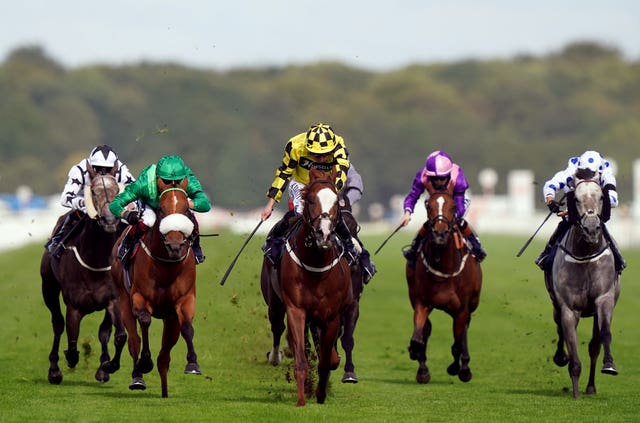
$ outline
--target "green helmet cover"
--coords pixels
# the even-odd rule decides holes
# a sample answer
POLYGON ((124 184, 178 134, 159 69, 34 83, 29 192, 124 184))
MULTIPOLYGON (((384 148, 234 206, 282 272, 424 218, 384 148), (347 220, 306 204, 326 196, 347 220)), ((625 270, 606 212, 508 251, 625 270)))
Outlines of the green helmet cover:
POLYGON ((177 156, 164 156, 158 161, 156 169, 156 176, 163 179, 168 180, 181 180, 187 176, 187 168, 185 164, 181 158, 177 156))

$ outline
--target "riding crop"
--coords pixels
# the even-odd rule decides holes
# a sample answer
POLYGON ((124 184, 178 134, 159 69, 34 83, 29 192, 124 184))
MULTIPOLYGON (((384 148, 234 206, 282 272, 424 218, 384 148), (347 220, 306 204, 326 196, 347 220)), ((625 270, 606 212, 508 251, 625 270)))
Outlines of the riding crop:
POLYGON ((225 282, 240 255, 255 233, 260 226, 260 225, 265 221, 261 219, 253 230, 250 234, 229 266, 222 279, 220 282, 220 285, 224 285, 225 282))

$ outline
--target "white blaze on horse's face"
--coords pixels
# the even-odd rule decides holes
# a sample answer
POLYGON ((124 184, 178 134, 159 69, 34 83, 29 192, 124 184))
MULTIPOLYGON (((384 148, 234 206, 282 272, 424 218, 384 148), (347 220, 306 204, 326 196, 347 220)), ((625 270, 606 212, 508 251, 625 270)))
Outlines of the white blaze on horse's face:
POLYGON ((438 210, 438 216, 442 216, 444 215, 443 208, 445 201, 444 197, 440 196, 442 197, 437 198, 438 210))
POLYGON ((167 216, 162 219, 160 223, 159 228, 161 234, 165 235, 172 231, 178 231, 183 233, 185 237, 189 237, 192 233, 194 229, 194 223, 186 216, 182 214, 178 213, 174 213, 167 216))
POLYGON ((329 188, 323 188, 317 192, 317 197, 320 203, 322 212, 320 219, 320 228, 324 237, 325 241, 329 236, 331 232, 331 217, 329 213, 331 209, 337 202, 337 195, 334 191, 329 188))
POLYGON ((588 242, 598 243, 600 233, 600 216, 602 209, 602 191, 599 184, 593 181, 582 181, 576 185, 575 194, 577 202, 578 213, 580 217, 580 224, 584 234, 588 242))

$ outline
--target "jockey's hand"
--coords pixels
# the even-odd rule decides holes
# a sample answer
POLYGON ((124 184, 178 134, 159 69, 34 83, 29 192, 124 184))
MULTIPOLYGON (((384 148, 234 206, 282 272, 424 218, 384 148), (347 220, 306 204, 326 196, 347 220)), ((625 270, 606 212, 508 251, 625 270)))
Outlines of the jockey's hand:
POLYGON ((400 226, 406 226, 411 220, 411 214, 409 211, 405 211, 405 212, 400 222, 400 226))
POLYGON ((548 208, 551 212, 556 214, 560 212, 560 203, 555 200, 552 200, 548 202, 547 205, 548 208))
POLYGON ((139 214, 135 211, 130 211, 128 210, 123 213, 122 217, 131 225, 133 225, 137 224, 140 220, 139 214))
POLYGON ((264 208, 261 214, 261 221, 265 221, 271 216, 275 202, 276 201, 271 198, 270 198, 267 204, 264 208))

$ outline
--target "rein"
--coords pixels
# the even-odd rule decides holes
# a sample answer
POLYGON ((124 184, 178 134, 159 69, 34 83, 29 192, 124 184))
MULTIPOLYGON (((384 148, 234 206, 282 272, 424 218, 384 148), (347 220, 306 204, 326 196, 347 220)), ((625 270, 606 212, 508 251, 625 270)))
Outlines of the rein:
POLYGON ((172 191, 179 191, 183 193, 188 199, 188 195, 187 192, 183 189, 179 187, 172 187, 166 189, 161 192, 158 198, 161 198, 164 194, 169 192, 172 191))
POLYGON ((95 268, 89 265, 83 260, 75 246, 68 247, 64 246, 64 248, 72 250, 77 260, 81 265, 83 267, 89 270, 97 272, 105 272, 110 270, 112 266, 108 266, 99 268, 95 268))

